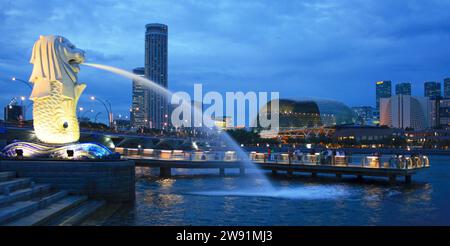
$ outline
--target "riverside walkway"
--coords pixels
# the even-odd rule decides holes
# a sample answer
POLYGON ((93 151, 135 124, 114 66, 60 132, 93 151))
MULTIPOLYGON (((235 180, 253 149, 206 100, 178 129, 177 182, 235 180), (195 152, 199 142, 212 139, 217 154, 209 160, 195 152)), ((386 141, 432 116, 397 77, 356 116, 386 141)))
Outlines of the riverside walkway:
POLYGON ((218 169, 221 175, 225 175, 225 169, 235 169, 239 170, 240 174, 244 174, 246 169, 256 167, 267 170, 271 170, 273 174, 286 173, 287 177, 291 177, 295 173, 307 173, 315 177, 319 174, 334 174, 338 180, 345 175, 355 176, 359 179, 366 177, 387 177, 390 183, 395 183, 398 177, 403 177, 406 183, 411 183, 413 175, 419 171, 431 167, 427 156, 408 156, 404 155, 400 156, 393 155, 377 156, 323 156, 318 153, 296 156, 285 153, 272 154, 251 152, 248 159, 256 165, 249 164, 249 162, 237 157, 236 152, 232 151, 196 151, 166 150, 119 148, 114 149, 121 154, 123 158, 129 159, 135 161, 135 165, 141 167, 160 168, 160 177, 170 177, 172 169, 182 168, 185 169, 218 169))

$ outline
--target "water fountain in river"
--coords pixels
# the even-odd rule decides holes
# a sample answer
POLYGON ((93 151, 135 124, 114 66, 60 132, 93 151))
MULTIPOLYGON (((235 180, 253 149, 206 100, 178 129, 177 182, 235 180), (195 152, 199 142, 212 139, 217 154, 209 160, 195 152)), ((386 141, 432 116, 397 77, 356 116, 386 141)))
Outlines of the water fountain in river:
MULTIPOLYGON (((322 199, 323 197, 334 196, 342 196, 347 195, 345 190, 340 187, 333 187, 315 186, 298 188, 274 188, 270 181, 265 175, 265 173, 261 170, 250 160, 248 155, 227 133, 223 132, 220 136, 223 141, 231 148, 236 151, 237 155, 243 162, 254 170, 254 172, 251 176, 255 182, 251 187, 237 187, 237 190, 226 190, 200 191, 191 192, 191 194, 211 196, 255 196, 281 198, 294 199, 322 199)), ((105 65, 90 63, 82 63, 84 65, 108 71, 133 80, 141 82, 142 84, 167 98, 175 96, 172 92, 150 80, 137 75, 122 69, 105 65)), ((176 100, 187 104, 186 106, 191 110, 191 102, 187 102, 183 100, 176 100)), ((214 131, 213 129, 205 127, 201 127, 201 130, 207 132, 214 131)), ((200 114, 199 110, 193 107, 194 114, 200 114)))
MULTIPOLYGON (((236 151, 237 155, 245 165, 251 166, 254 171, 253 175, 256 179, 257 183, 257 187, 253 187, 257 190, 252 192, 257 192, 261 191, 267 193, 267 192, 272 193, 274 190, 270 182, 261 170, 258 169, 255 165, 249 158, 247 153, 241 148, 238 145, 227 133, 223 132, 220 135, 222 141, 223 141, 231 148, 236 151)), ((84 65, 108 71, 133 80, 141 82, 146 87, 167 98, 176 97, 171 91, 165 88, 150 80, 137 75, 131 72, 118 68, 110 66, 100 64, 88 63, 82 63, 84 65)), ((184 105, 189 108, 189 112, 193 112, 195 117, 202 117, 201 113, 196 107, 192 107, 190 103, 183 100, 174 100, 177 101, 181 101, 184 105)), ((207 127, 200 127, 201 131, 208 132, 214 131, 215 130, 207 127)))

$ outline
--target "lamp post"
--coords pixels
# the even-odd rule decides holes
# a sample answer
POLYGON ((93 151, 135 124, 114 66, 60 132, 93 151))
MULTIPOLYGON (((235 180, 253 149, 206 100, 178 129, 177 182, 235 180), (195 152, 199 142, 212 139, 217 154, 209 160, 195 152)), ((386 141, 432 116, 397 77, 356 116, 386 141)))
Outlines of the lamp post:
POLYGON ((24 101, 26 100, 25 96, 22 96, 20 97, 21 101, 22 115, 22 119, 25 120, 26 118, 25 113, 26 115, 26 107, 24 105, 24 101))
POLYGON ((98 112, 95 116, 94 122, 97 123, 97 120, 98 116, 103 112, 98 112))
MULTIPOLYGON (((26 110, 27 110, 29 105, 31 105, 31 103, 26 106, 24 106, 24 103, 26 99, 25 95, 20 97, 21 101, 22 113, 23 120, 25 120, 26 116, 26 110)), ((14 81, 18 81, 26 85, 32 90, 33 88, 32 84, 30 82, 20 79, 16 77, 12 77, 11 80, 14 81)))
POLYGON ((11 80, 13 81, 17 81, 21 82, 25 84, 31 89, 33 89, 32 84, 30 82, 14 77, 12 77, 11 80))
POLYGON ((80 110, 80 114, 78 120, 79 118, 79 120, 84 122, 84 121, 89 122, 90 120, 89 116, 87 119, 87 121, 86 120, 85 115, 86 117, 86 114, 91 112, 92 114, 94 111, 93 109, 87 110, 83 108, 83 109, 82 111, 80 107, 80 110), (81 113, 83 111, 85 112, 81 113))
POLYGON ((31 106, 33 102, 32 101, 30 102, 26 105, 25 104, 23 111, 24 109, 24 114, 23 112, 25 118, 25 116, 27 111, 31 106))
POLYGON ((110 128, 112 128, 113 120, 113 116, 112 112, 111 103, 109 101, 105 100, 103 100, 94 96, 91 96, 91 100, 100 102, 101 103, 102 103, 106 110, 108 115, 109 125, 110 128))
POLYGON ((82 119, 86 114, 90 112, 93 113, 94 111, 95 110, 92 109, 85 111, 81 116, 82 119))

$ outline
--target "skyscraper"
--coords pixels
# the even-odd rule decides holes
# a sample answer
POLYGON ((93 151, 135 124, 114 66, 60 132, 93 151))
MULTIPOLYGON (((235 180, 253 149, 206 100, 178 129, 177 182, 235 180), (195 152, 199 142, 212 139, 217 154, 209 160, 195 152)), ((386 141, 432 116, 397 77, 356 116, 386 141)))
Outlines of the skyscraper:
POLYGON ((411 83, 407 82, 406 83, 402 83, 396 84, 395 89, 396 95, 411 95, 411 83))
POLYGON ((376 83, 376 110, 379 111, 380 107, 380 98, 387 98, 391 97, 392 93, 392 85, 391 81, 379 81, 377 82, 376 83))
MULTIPOLYGON (((148 109, 149 105, 148 98, 148 89, 145 88, 142 82, 133 80, 132 85, 132 104, 130 112, 131 126, 136 129, 144 127, 148 127, 148 124, 146 124, 148 121, 148 109)), ((144 77, 145 71, 143 67, 139 67, 134 69, 133 68, 133 73, 140 76, 144 77)))
POLYGON ((446 98, 450 98, 450 78, 445 78, 444 81, 444 97, 446 98))
POLYGON ((441 83, 432 81, 430 81, 424 83, 424 95, 425 97, 429 97, 431 99, 439 99, 441 96, 441 83))
MULTIPOLYGON (((161 86, 167 88, 168 84, 168 29, 167 25, 154 23, 146 25, 145 42, 145 77, 151 80, 161 86)), ((149 107, 148 113, 149 127, 151 128, 162 129, 168 126, 169 121, 168 98, 149 88, 149 107)))

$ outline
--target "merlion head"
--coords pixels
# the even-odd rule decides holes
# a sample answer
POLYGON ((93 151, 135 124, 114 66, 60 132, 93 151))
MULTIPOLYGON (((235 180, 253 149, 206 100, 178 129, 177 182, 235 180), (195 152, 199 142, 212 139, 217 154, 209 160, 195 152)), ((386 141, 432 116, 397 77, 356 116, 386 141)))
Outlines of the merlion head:
POLYGON ((84 51, 78 49, 67 39, 61 36, 52 35, 44 36, 41 35, 34 45, 30 62, 34 65, 32 73, 29 81, 34 83, 41 79, 52 81, 56 80, 65 83, 69 82, 76 83, 77 81, 77 74, 79 71, 79 64, 85 62, 84 51))

